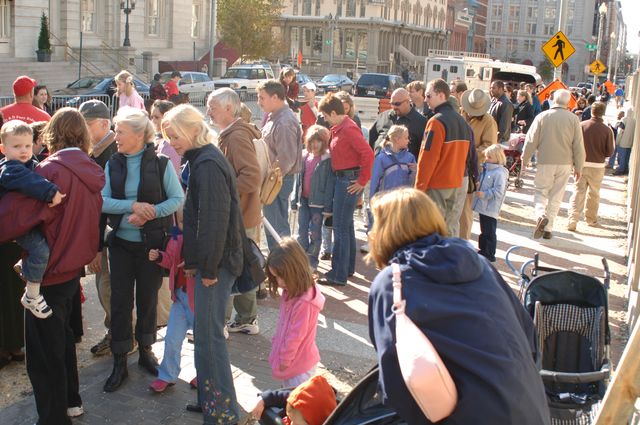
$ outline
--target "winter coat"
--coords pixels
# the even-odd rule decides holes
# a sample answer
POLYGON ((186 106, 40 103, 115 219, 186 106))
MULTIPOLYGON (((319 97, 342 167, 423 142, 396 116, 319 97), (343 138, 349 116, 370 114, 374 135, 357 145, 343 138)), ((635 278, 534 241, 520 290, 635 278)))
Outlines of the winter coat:
POLYGON ((85 265, 90 263, 95 257, 99 247, 99 222, 102 205, 102 197, 100 192, 105 183, 104 171, 86 153, 75 147, 55 152, 36 167, 36 173, 56 184, 66 196, 60 204, 52 208, 35 199, 17 192, 8 192, 0 203, 0 243, 7 242, 27 233, 38 226, 46 238, 50 251, 49 259, 42 283, 43 286, 64 283, 79 276, 85 265))
MULTIPOLYGON (((457 238, 444 238, 437 234, 432 234, 400 248, 390 261, 400 264, 402 275, 402 291, 406 306, 406 314, 428 336, 454 380, 458 394, 458 402, 452 414, 437 424, 441 425, 494 425, 499 424, 546 425, 551 422, 543 385, 537 370, 538 352, 536 335, 532 320, 509 287, 494 268, 464 241, 457 238)), ((383 403, 392 406, 409 425, 430 424, 408 391, 401 374, 395 344, 395 317, 392 311, 393 300, 392 271, 389 265, 378 274, 371 286, 368 313, 370 338, 376 348, 380 373, 379 382, 383 403)))
POLYGON ((416 164, 416 157, 406 149, 401 150, 397 153, 389 146, 385 146, 375 157, 372 174, 370 189, 370 197, 373 197, 375 193, 401 187, 412 187, 415 180, 416 172, 409 167, 409 164, 416 164))
POLYGON ((506 191, 508 178, 508 170, 503 165, 484 162, 478 190, 484 193, 484 197, 480 198, 474 193, 473 210, 480 214, 494 218, 498 218, 502 204, 506 195, 506 191))
MULTIPOLYGON (((322 207, 324 213, 332 213, 335 183, 335 175, 332 169, 331 164, 330 154, 325 152, 316 166, 311 179, 311 187, 309 201, 309 207, 322 207)), ((303 154, 303 166, 301 171, 296 178, 294 188, 294 198, 292 202, 292 209, 296 209, 302 195, 302 188, 306 171, 305 163, 309 154, 305 151, 303 154)))
POLYGON ((186 269, 196 269, 200 271, 203 278, 214 279, 218 277, 218 269, 223 267, 235 276, 241 275, 243 264, 243 241, 244 233, 236 182, 235 172, 220 150, 212 144, 189 150, 183 155, 187 162, 185 167, 189 174, 187 190, 184 206, 184 222, 183 231, 184 239, 183 252, 186 269))
POLYGON ((268 359, 272 369, 272 375, 274 379, 285 380, 307 372, 313 368, 320 360, 319 351, 316 344, 316 333, 318 316, 324 305, 325 299, 318 286, 314 284, 301 296, 289 299, 288 292, 284 289, 280 302, 280 308, 277 326, 272 341, 272 349, 268 359), (283 371, 279 370, 281 365, 287 368, 283 371))
POLYGON ((478 167, 480 167, 484 158, 484 151, 490 146, 498 142, 497 125, 494 119, 487 112, 483 116, 477 117, 470 117, 466 119, 473 131, 474 139, 478 162, 478 167))
MULTIPOLYGON (((183 234, 178 234, 171 237, 164 251, 160 251, 160 259, 156 262, 162 267, 169 270, 169 282, 172 301, 176 301, 175 291, 176 287, 176 282, 179 275, 184 275, 184 269, 181 265, 183 261, 182 255, 183 239, 183 234)), ((195 288, 195 279, 192 277, 186 277, 186 291, 190 308, 193 312, 195 308, 194 300, 195 288)))
POLYGON ((35 166, 39 163, 33 159, 31 159, 25 163, 17 160, 8 160, 4 158, 0 160, 0 198, 9 191, 17 191, 31 197, 44 202, 51 202, 58 189, 56 185, 34 172, 35 166))
POLYGON ((261 133, 254 125, 238 120, 219 134, 219 147, 235 171, 237 188, 242 215, 245 228, 252 228, 258 226, 261 221, 261 212, 260 191, 263 179, 253 139, 260 139, 261 133))
POLYGON ((521 131, 526 134, 530 127, 535 116, 534 113, 532 104, 525 100, 525 101, 517 105, 517 106, 514 110, 515 119, 513 124, 516 129, 520 124, 517 123, 522 120, 526 123, 521 131))

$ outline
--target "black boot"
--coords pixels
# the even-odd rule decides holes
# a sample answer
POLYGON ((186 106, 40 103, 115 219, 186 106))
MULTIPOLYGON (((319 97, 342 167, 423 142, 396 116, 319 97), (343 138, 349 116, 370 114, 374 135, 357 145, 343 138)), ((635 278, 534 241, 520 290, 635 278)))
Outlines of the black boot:
POLYGON ((121 354, 114 354, 114 365, 112 373, 106 382, 103 388, 105 392, 113 392, 117 390, 125 380, 128 376, 127 363, 127 353, 121 354))
POLYGON ((139 357, 138 364, 148 371, 151 375, 158 376, 158 367, 159 367, 157 359, 152 351, 151 346, 140 346, 139 349, 139 357))

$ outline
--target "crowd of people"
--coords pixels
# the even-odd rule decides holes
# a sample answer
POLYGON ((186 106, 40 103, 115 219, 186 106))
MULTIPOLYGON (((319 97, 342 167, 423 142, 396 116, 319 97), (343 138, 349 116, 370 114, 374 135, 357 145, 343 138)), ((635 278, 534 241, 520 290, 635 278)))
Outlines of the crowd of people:
POLYGON ((90 349, 94 355, 112 355, 113 367, 102 388, 110 394, 127 383, 127 355, 138 349, 138 364, 151 375, 149 388, 159 394, 178 381, 181 345, 189 329, 194 334, 197 400, 186 409, 203 413, 204 423, 238 424, 240 416, 225 340, 230 332, 258 335, 257 287, 240 294, 234 284, 245 268, 245 239, 260 243, 263 216, 274 231, 265 231, 269 254, 265 267, 270 295, 280 299, 280 312, 269 358, 273 376, 286 387, 300 387, 292 393, 263 394, 252 413, 257 418, 276 398, 293 420, 308 411, 327 416, 335 406, 335 393, 315 373, 321 355, 315 342, 317 319, 326 302, 319 285, 345 286, 356 271, 355 209, 365 200, 370 243, 361 248, 381 271, 372 284, 369 300, 370 336, 378 354, 382 398, 411 425, 427 421, 399 377, 393 320, 391 262, 400 264, 406 284, 407 313, 432 340, 459 388, 458 407, 444 423, 468 423, 482 416, 488 422, 549 423, 544 394, 536 369, 537 352, 531 321, 491 264, 496 261, 498 220, 509 180, 504 151, 513 137, 524 135, 523 168, 536 158, 534 238, 551 239, 554 220, 571 173, 575 180, 568 230, 575 231, 583 213, 588 226, 597 226, 599 191, 606 167, 619 163, 615 174, 627 173, 635 125, 632 114, 622 115, 612 128, 603 123, 606 104, 591 98, 576 101, 581 110, 568 110, 572 94, 560 88, 541 104, 532 85, 493 81, 489 93, 459 81, 414 81, 390 94, 390 109, 379 114, 371 128, 362 128, 352 97, 347 92, 328 93, 317 103, 315 83, 304 84, 300 100, 294 71, 284 68, 279 79, 265 81, 255 90, 263 116, 259 128, 234 90, 218 88, 207 99, 206 116, 189 104, 176 105, 180 72, 175 72, 164 86, 154 77, 152 102, 145 102, 135 89, 132 74, 122 70, 116 77, 118 104, 116 115, 100 100, 87 100, 77 108, 51 110, 48 89, 27 76, 18 76, 13 85, 15 103, 2 108, 0 179, 0 337, 0 365, 26 358, 41 424, 67 424, 85 411, 79 392, 75 345, 82 334, 81 277, 94 272, 99 301, 104 311, 105 336, 90 349), (275 169, 282 180, 275 198, 265 203, 260 188, 275 169), (152 350, 158 326, 167 326, 164 353, 160 365, 152 350), (468 242, 476 212, 481 229, 476 247, 468 242), (291 235, 290 211, 298 210, 298 234, 291 235), (509 406, 499 404, 516 391, 521 399, 509 406), (317 410, 299 402, 310 391, 317 410), (321 260, 330 261, 330 270, 321 277, 318 269, 321 260), (493 313, 479 312, 478 305, 491 306, 493 313), (451 319, 451 299, 459 303, 451 319))

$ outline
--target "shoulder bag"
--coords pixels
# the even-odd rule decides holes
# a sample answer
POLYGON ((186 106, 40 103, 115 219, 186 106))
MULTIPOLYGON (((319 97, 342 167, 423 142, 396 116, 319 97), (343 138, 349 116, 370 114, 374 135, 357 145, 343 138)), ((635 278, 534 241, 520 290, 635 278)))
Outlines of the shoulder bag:
POLYGON ((402 287, 400 266, 396 263, 392 263, 393 281, 393 311, 395 316, 396 348, 399 364, 403 379, 409 391, 425 416, 432 422, 437 422, 449 416, 455 409, 458 397, 455 385, 446 367, 428 338, 413 322, 405 313, 406 301, 402 299, 402 287))

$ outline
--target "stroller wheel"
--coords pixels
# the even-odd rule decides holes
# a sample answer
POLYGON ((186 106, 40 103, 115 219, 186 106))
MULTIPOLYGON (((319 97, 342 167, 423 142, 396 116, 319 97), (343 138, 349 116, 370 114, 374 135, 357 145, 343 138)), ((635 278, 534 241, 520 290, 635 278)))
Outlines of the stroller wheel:
POLYGON ((520 188, 519 189, 523 187, 524 185, 524 183, 522 179, 517 179, 516 178, 515 183, 516 188, 520 188))

